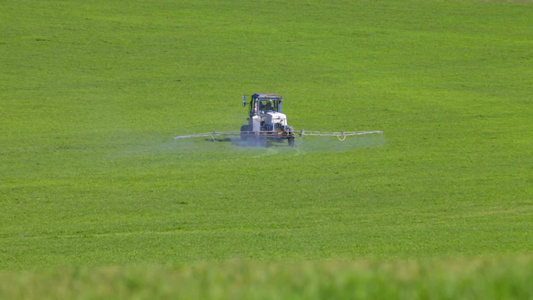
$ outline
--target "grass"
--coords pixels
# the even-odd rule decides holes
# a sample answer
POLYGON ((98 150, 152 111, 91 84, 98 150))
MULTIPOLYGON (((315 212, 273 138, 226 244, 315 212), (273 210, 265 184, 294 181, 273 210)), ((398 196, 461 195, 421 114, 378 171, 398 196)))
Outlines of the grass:
MULTIPOLYGON (((163 1, 145 2, 95 1, 81 3, 51 0, 6 2, 0 11, 0 249, 0 268, 6 282, 27 278, 47 279, 47 275, 84 269, 85 275, 74 280, 82 285, 100 284, 87 278, 110 268, 144 280, 143 271, 179 274, 180 270, 158 265, 182 266, 190 271, 205 263, 217 270, 236 260, 237 268, 266 268, 290 263, 297 270, 308 267, 320 274, 330 261, 339 269, 345 261, 368 261, 370 272, 378 272, 382 261, 401 264, 406 260, 425 266, 424 259, 442 260, 441 265, 465 256, 475 262, 497 260, 490 273, 507 264, 510 278, 517 278, 519 294, 533 247, 531 236, 532 190, 531 89, 533 85, 531 3, 503 1, 321 1, 263 2, 163 1), (384 136, 339 142, 335 140, 300 140, 297 149, 237 147, 228 143, 171 140, 175 135, 216 130, 239 130, 247 111, 240 106, 241 95, 256 92, 277 92, 285 97, 284 111, 293 127, 308 130, 384 130, 384 136)), ((400 284, 393 271, 385 277, 400 284)), ((9 293, 18 294, 17 285, 9 293)))
POLYGON ((456 258, 452 260, 424 260, 385 262, 372 260, 345 262, 302 262, 294 264, 264 263, 253 261, 227 261, 223 263, 196 263, 185 266, 143 266, 53 269, 45 272, 31 273, 16 272, 0 275, 0 294, 11 299, 134 299, 154 298, 164 299, 351 299, 527 299, 533 297, 527 278, 531 276, 531 257, 516 257, 496 259, 475 258, 456 258))

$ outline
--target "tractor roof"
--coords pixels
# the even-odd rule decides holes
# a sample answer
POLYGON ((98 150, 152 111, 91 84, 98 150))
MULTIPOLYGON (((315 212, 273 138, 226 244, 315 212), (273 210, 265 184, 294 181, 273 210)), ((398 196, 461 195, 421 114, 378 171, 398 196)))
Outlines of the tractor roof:
POLYGON ((272 99, 283 100, 283 97, 280 95, 272 93, 256 93, 252 95, 252 98, 268 99, 272 99))

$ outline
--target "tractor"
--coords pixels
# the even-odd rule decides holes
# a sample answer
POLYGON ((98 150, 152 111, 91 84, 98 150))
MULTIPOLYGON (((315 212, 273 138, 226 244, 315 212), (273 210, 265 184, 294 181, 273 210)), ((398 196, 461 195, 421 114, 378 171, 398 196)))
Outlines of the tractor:
MULTIPOLYGON (((271 93, 256 93, 251 96, 249 103, 249 111, 248 124, 241 126, 240 136, 242 141, 254 141, 258 144, 266 144, 267 141, 282 142, 287 140, 289 146, 294 147, 295 143, 295 133, 293 128, 287 124, 287 120, 286 115, 282 113, 282 107, 283 97, 277 94, 271 93)), ((246 96, 243 96, 243 107, 246 107, 246 96)))
MULTIPOLYGON (((247 119, 248 123, 241 126, 240 131, 216 131, 194 134, 176 136, 174 139, 209 137, 210 141, 233 141, 240 136, 240 145, 249 146, 268 146, 274 142, 283 143, 286 139, 289 147, 295 147, 295 130, 287 124, 287 120, 286 115, 282 113, 282 107, 283 97, 277 94, 271 93, 256 93, 251 96, 249 103, 249 116, 247 119)), ((349 136, 356 136, 372 134, 382 134, 382 131, 346 131, 338 132, 307 131, 303 129, 297 132, 300 139, 306 136, 336 137, 339 141, 343 141, 349 136)), ((242 98, 243 107, 246 107, 246 94, 242 98)))

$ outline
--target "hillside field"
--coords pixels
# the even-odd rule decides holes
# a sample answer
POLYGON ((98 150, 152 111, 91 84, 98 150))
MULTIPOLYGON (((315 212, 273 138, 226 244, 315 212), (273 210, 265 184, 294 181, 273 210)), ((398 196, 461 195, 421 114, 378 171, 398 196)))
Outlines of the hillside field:
POLYGON ((182 299, 201 298, 207 299, 338 298, 456 299, 467 294, 472 299, 533 298, 530 283, 533 260, 533 138, 533 3, 529 1, 419 0, 317 1, 204 0, 104 1, 1 1, 0 6, 0 282, 0 299, 75 298, 96 299, 175 298, 182 280, 188 284, 182 299), (203 139, 173 140, 176 135, 224 130, 239 130, 248 112, 241 104, 242 95, 268 91, 282 95, 289 124, 299 130, 383 130, 383 135, 350 138, 343 142, 333 138, 297 139, 297 147, 241 147, 230 142, 211 142, 203 139))

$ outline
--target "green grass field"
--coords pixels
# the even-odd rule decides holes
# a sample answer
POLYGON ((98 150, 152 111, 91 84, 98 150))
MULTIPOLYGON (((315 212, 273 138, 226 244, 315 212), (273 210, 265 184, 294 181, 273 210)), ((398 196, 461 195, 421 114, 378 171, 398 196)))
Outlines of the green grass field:
POLYGON ((189 284, 181 298, 311 299, 344 298, 456 299, 461 295, 471 299, 533 299, 530 286, 533 245, 533 138, 533 7, 531 1, 409 0, 347 1, 343 0, 247 1, 184 0, 180 1, 20 1, 0 2, 0 279, 0 298, 142 298, 176 298, 181 279, 189 284), (383 136, 354 138, 341 143, 334 138, 299 140, 296 148, 250 148, 201 140, 173 141, 175 135, 223 130, 239 130, 248 112, 241 105, 241 95, 270 91, 285 96, 284 110, 292 127, 309 130, 384 130, 383 136))

